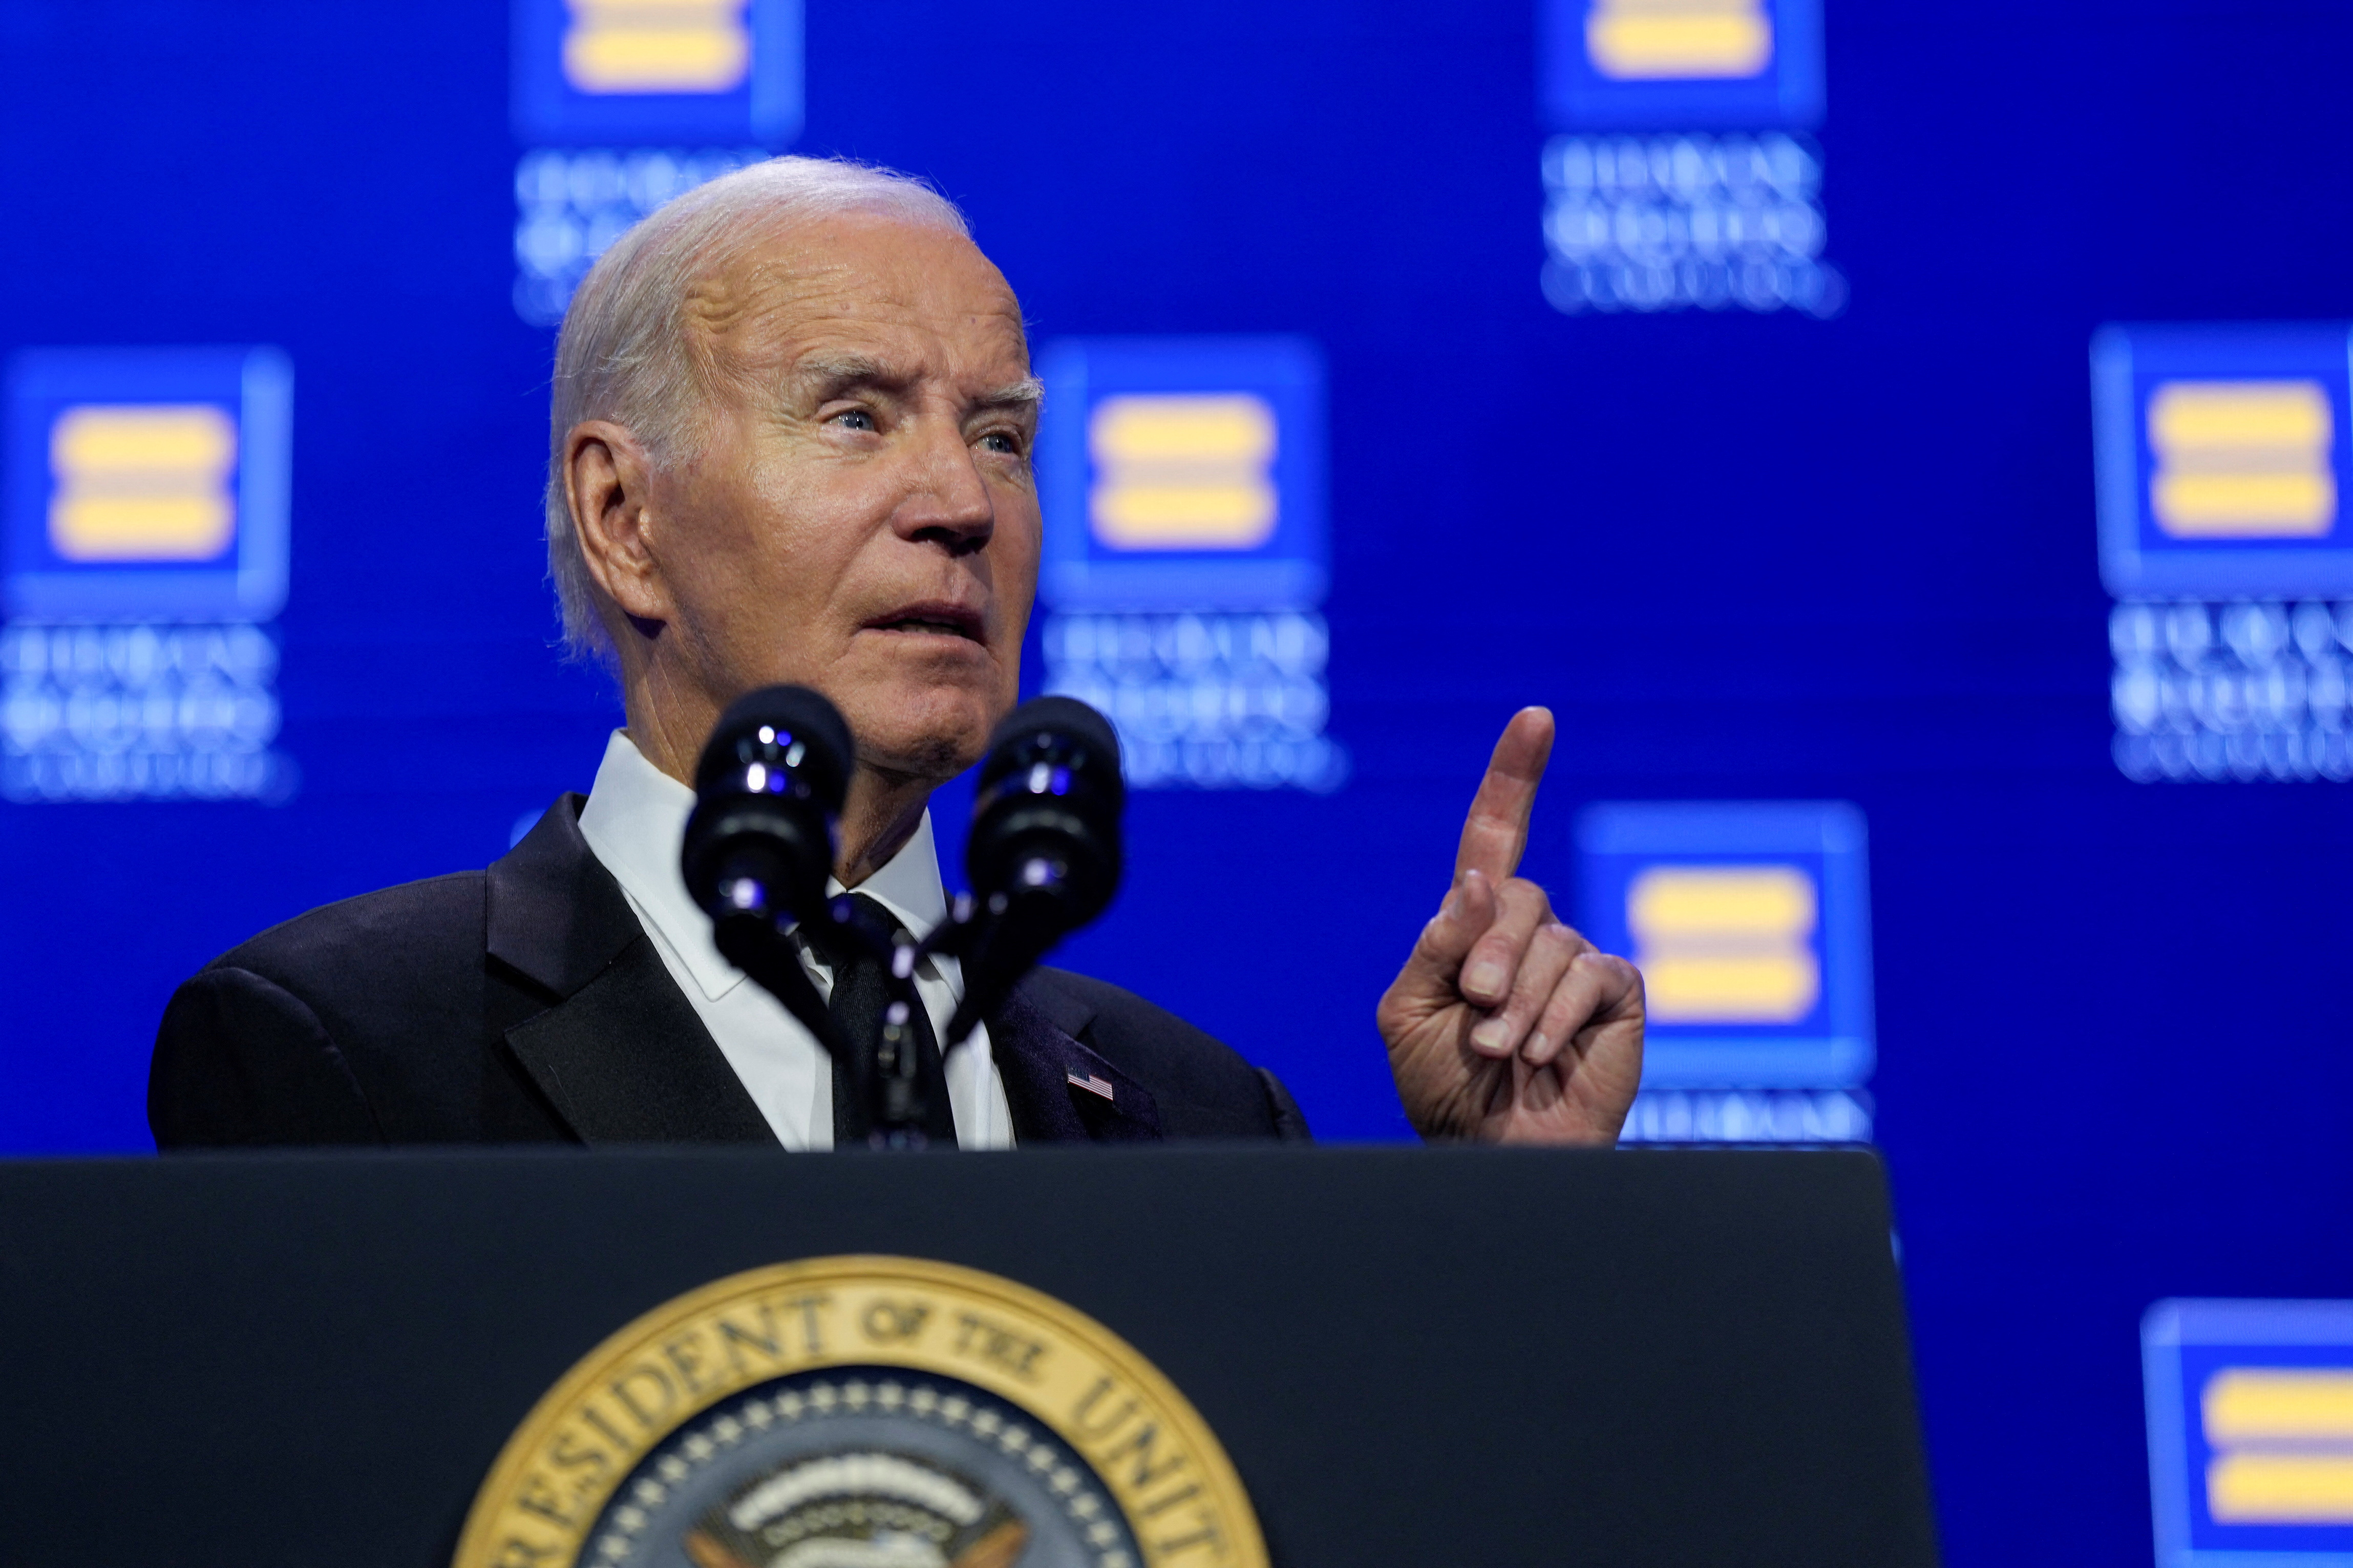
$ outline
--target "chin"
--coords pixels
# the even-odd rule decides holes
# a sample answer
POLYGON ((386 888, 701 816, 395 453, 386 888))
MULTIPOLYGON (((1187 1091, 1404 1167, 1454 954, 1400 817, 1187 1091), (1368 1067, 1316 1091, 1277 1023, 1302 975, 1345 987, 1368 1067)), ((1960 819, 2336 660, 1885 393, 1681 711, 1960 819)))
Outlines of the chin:
POLYGON ((999 702, 994 695, 963 687, 915 687, 872 692, 842 706, 863 762, 894 772, 943 783, 976 763, 985 752, 989 733, 1010 702, 999 702))

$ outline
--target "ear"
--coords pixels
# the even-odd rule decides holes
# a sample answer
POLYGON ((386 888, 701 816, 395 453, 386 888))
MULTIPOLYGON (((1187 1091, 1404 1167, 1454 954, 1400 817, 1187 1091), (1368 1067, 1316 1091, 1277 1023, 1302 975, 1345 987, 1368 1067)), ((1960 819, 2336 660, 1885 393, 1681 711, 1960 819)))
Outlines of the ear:
POLYGON ((589 420, 574 426, 566 437, 564 475, 567 504, 586 568, 604 595, 628 619, 648 634, 672 620, 673 605, 655 552, 656 521, 652 508, 650 463, 630 430, 608 421, 589 420))

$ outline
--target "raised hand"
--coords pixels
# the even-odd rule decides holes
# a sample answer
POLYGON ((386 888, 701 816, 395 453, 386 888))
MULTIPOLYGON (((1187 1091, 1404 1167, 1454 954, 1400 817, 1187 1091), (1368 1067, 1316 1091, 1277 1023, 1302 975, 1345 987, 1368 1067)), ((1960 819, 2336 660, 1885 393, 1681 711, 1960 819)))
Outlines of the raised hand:
POLYGON ((1425 1138, 1507 1142, 1612 1143, 1629 1111, 1641 1077, 1643 1021, 1642 979, 1627 960, 1602 953, 1555 916, 1543 888, 1514 875, 1525 849, 1531 811, 1554 740, 1554 717, 1539 707, 1514 714, 1497 743, 1463 827, 1452 888, 1378 1005, 1377 1016, 1408 1117, 1425 1138))

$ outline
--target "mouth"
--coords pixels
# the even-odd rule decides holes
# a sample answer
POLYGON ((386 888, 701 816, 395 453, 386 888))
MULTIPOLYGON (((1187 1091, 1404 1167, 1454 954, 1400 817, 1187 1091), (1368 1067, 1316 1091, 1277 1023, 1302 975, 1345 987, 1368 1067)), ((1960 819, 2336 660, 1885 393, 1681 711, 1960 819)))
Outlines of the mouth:
POLYGON ((947 603, 928 602, 904 606, 865 622, 863 629, 880 631, 895 635, 950 637, 978 644, 984 642, 984 619, 979 611, 947 603))

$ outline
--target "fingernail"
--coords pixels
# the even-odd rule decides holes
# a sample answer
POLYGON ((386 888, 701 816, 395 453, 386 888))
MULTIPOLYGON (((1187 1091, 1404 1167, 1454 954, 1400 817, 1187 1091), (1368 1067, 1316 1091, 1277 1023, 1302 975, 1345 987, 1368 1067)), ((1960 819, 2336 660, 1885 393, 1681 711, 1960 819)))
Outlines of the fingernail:
POLYGON ((1488 1020, 1476 1026, 1471 1034, 1472 1043, 1479 1048, 1492 1052, 1501 1050, 1506 1043, 1506 1028, 1503 1019, 1498 1018, 1488 1020))
POLYGON ((1547 1037, 1540 1031, 1532 1031, 1525 1042, 1521 1053, 1524 1058, 1532 1063, 1541 1063, 1545 1057, 1548 1045, 1547 1037))
POLYGON ((1492 994, 1500 987, 1504 978, 1500 965, 1490 962, 1473 966, 1465 976, 1466 988, 1482 994, 1492 994))

